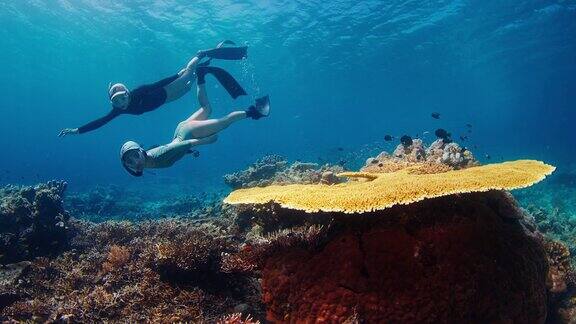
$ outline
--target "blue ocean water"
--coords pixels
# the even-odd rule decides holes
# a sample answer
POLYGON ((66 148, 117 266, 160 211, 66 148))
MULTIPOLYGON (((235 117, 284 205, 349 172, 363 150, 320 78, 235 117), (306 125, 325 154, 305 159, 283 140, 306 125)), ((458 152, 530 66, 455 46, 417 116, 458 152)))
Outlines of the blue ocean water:
POLYGON ((27 0, 0 2, 0 114, 0 183, 29 184, 56 178, 66 180, 74 190, 99 184, 144 185, 150 182, 183 183, 202 192, 223 188, 222 174, 243 168, 260 156, 273 153, 311 162, 347 159, 352 167, 383 148, 392 150, 396 143, 384 143, 384 135, 421 134, 442 127, 457 135, 466 134, 466 123, 473 125, 467 144, 483 162, 527 158, 539 159, 557 165, 562 173, 574 170, 574 121, 576 114, 576 1, 457 1, 426 1, 404 0, 380 1, 244 1, 126 0, 27 0), (59 129, 79 126, 106 114, 110 108, 107 96, 108 82, 124 82, 130 87, 159 80, 180 70, 198 50, 210 48, 226 38, 249 46, 249 59, 242 62, 217 62, 239 78, 251 96, 234 101, 211 79, 207 82, 216 117, 249 105, 254 97, 269 93, 273 110, 269 119, 239 122, 223 132, 216 144, 200 148, 200 158, 185 158, 170 169, 156 171, 141 178, 133 178, 120 166, 119 149, 126 140, 136 140, 146 146, 170 142, 175 126, 198 108, 194 92, 153 112, 139 116, 123 115, 99 130, 83 135, 58 138, 59 129), (430 117, 432 112, 442 113, 439 121, 430 117))

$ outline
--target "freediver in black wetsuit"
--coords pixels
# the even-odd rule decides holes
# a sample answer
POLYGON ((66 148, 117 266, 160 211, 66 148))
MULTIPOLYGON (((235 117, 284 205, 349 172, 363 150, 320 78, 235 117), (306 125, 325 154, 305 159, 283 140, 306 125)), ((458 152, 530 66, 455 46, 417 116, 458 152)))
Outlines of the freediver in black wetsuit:
POLYGON ((223 47, 227 44, 235 45, 230 41, 224 41, 213 49, 201 51, 178 73, 155 83, 140 86, 131 91, 123 84, 119 83, 109 86, 109 98, 113 108, 107 115, 78 128, 65 128, 59 134, 59 138, 71 134, 82 134, 100 128, 118 116, 124 114, 139 115, 156 109, 167 103, 180 98, 192 89, 192 85, 196 77, 195 72, 197 67, 203 66, 209 68, 211 73, 217 79, 233 98, 247 94, 231 75, 222 69, 214 67, 207 67, 212 59, 235 60, 240 60, 247 57, 247 47, 223 47), (203 58, 209 58, 205 62, 199 63, 203 58))

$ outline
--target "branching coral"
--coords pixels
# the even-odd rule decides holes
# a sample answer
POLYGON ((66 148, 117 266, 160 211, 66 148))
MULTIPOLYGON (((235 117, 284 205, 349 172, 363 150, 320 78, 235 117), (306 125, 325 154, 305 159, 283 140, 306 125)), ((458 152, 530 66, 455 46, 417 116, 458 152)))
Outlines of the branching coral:
MULTIPOLYGON (((125 223, 104 223, 96 225, 85 222, 73 222, 69 225, 76 236, 70 243, 72 249, 53 259, 39 258, 31 262, 4 291, 0 284, 0 296, 9 292, 13 297, 3 305, 0 321, 47 321, 100 322, 104 321, 151 322, 213 322, 223 314, 234 312, 238 305, 249 305, 240 307, 255 315, 262 313, 256 282, 253 278, 238 273, 232 274, 221 272, 221 253, 237 251, 237 243, 231 234, 231 224, 221 218, 208 221, 167 220, 135 224, 125 223), (178 276, 166 275, 167 271, 174 271, 178 276)), ((0 277, 3 272, 0 267, 0 277)))
POLYGON ((155 250, 151 260, 151 264, 161 275, 172 280, 192 282, 199 285, 209 284, 208 280, 212 273, 216 275, 220 267, 221 258, 223 253, 235 250, 235 244, 229 240, 213 236, 198 230, 191 230, 184 236, 180 236, 173 237, 168 240, 164 240, 155 244, 155 250))
POLYGON ((231 204, 266 204, 272 201, 286 208, 303 210, 308 212, 325 211, 352 213, 360 213, 384 209, 400 204, 407 204, 431 198, 461 193, 478 192, 493 190, 507 190, 521 188, 529 186, 540 181, 553 172, 555 168, 542 162, 529 160, 517 161, 488 165, 436 174, 415 174, 410 168, 391 173, 372 174, 362 173, 346 173, 345 176, 368 178, 372 181, 351 181, 333 186, 313 185, 292 185, 242 189, 232 192, 223 202, 231 204))
POLYGON ((102 269, 105 273, 117 271, 122 270, 122 267, 126 265, 130 260, 131 254, 129 249, 125 247, 115 245, 111 245, 106 261, 102 264, 102 269))
POLYGON ((249 314, 244 320, 241 313, 235 313, 228 315, 224 316, 216 321, 216 324, 258 324, 261 322, 256 320, 254 320, 249 314))

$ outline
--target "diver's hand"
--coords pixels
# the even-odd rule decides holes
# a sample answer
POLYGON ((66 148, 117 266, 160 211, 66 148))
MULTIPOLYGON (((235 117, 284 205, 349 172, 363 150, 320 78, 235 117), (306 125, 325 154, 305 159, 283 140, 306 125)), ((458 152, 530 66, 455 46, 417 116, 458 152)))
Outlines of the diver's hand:
POLYGON ((206 57, 207 55, 207 51, 209 50, 200 50, 196 53, 196 58, 197 56, 198 60, 200 60, 206 57))
POLYGON ((74 135, 79 134, 79 129, 77 128, 66 128, 62 130, 61 131, 58 136, 59 137, 63 137, 67 135, 72 134, 74 135))

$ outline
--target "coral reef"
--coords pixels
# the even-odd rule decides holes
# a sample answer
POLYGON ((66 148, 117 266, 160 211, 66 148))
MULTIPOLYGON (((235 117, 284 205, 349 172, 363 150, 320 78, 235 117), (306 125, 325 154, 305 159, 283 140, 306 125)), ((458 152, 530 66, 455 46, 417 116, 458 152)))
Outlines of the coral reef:
POLYGON ((316 321, 339 322, 352 318, 367 322, 519 322, 543 322, 546 317, 546 284, 547 266, 546 253, 539 235, 525 224, 523 215, 510 196, 502 192, 493 191, 432 199, 416 203, 365 214, 321 213, 314 214, 274 207, 275 216, 271 216, 270 210, 244 211, 242 216, 251 220, 273 217, 291 220, 290 227, 253 240, 237 254, 237 258, 261 271, 263 299, 267 307, 267 319, 272 322, 307 322, 316 321), (318 223, 311 228, 309 222, 318 223))
POLYGON ((109 222, 98 224, 76 221, 70 224, 76 235, 71 241, 69 250, 54 259, 39 258, 27 263, 24 271, 11 270, 11 276, 1 276, 7 272, 0 268, 0 278, 6 277, 8 284, 0 286, 1 321, 31 321, 86 322, 116 321, 137 322, 207 322, 220 320, 224 323, 255 323, 250 316, 244 320, 239 315, 224 318, 222 314, 241 313, 262 317, 259 286, 255 279, 241 274, 221 271, 222 253, 238 251, 238 242, 230 231, 234 228, 226 218, 208 221, 178 220, 166 220, 134 224, 109 222))
POLYGON ((277 155, 270 155, 259 160, 250 166, 245 170, 224 176, 225 183, 233 189, 257 187, 261 187, 276 184, 280 185, 297 183, 304 184, 315 184, 320 183, 333 184, 342 182, 343 180, 336 177, 332 177, 330 174, 336 174, 344 171, 343 166, 321 165, 313 163, 308 163, 296 162, 290 165, 286 160, 277 155))
MULTIPOLYGON (((15 215, 63 220, 62 243, 6 259, 13 264, 0 265, 0 321, 47 322, 198 322, 232 323, 287 322, 459 322, 474 323, 497 322, 535 322, 568 323, 576 317, 576 278, 571 260, 571 247, 541 235, 538 231, 573 241, 573 219, 564 219, 571 207, 569 202, 552 215, 538 188, 520 191, 520 195, 536 204, 523 211, 506 191, 489 190, 532 185, 555 169, 538 161, 518 161, 472 168, 458 156, 454 145, 438 143, 427 148, 417 139, 391 156, 383 152, 359 172, 344 173, 349 180, 343 184, 343 168, 298 162, 289 164, 279 156, 265 157, 247 170, 226 176, 230 186, 241 188, 268 186, 272 187, 243 189, 231 194, 246 193, 240 206, 229 206, 208 195, 189 196, 185 190, 173 192, 168 196, 141 196, 124 188, 104 187, 87 194, 78 194, 67 204, 76 215, 99 221, 110 219, 110 213, 118 213, 117 218, 153 219, 134 223, 124 221, 95 223, 68 218, 61 202, 65 184, 56 182, 29 188, 8 187, 0 191, 2 204, 1 223, 15 215), (394 196, 404 203, 376 210, 380 202, 394 196), (292 209, 295 197, 306 197, 306 211, 292 209), (270 199, 269 188, 284 188, 288 191, 270 199), (425 192, 423 200, 415 202, 418 192, 425 192), (356 188, 366 188, 354 198, 356 188), (323 195, 306 191, 309 186, 323 195), (343 202, 346 208, 332 208, 343 202), (181 218, 158 219, 169 215, 181 218)), ((556 206, 569 197, 564 196, 549 201, 556 206)))
POLYGON ((21 187, 9 186, 0 190, 0 263, 11 263, 30 259, 34 257, 50 255, 57 253, 66 246, 68 240, 67 231, 68 213, 64 210, 62 200, 66 186, 65 182, 52 181, 45 184, 41 184, 34 187, 21 187))
POLYGON ((384 209, 400 204, 408 204, 425 199, 461 193, 478 192, 491 190, 516 189, 530 186, 542 180, 554 171, 554 167, 538 161, 528 160, 516 161, 487 165, 435 174, 415 174, 411 172, 412 168, 390 173, 343 173, 342 176, 364 178, 368 181, 352 181, 332 186, 316 185, 275 185, 262 188, 239 189, 231 193, 224 201, 230 204, 266 204, 273 201, 286 208, 303 210, 308 212, 325 211, 333 211, 349 213, 362 212, 384 209))

